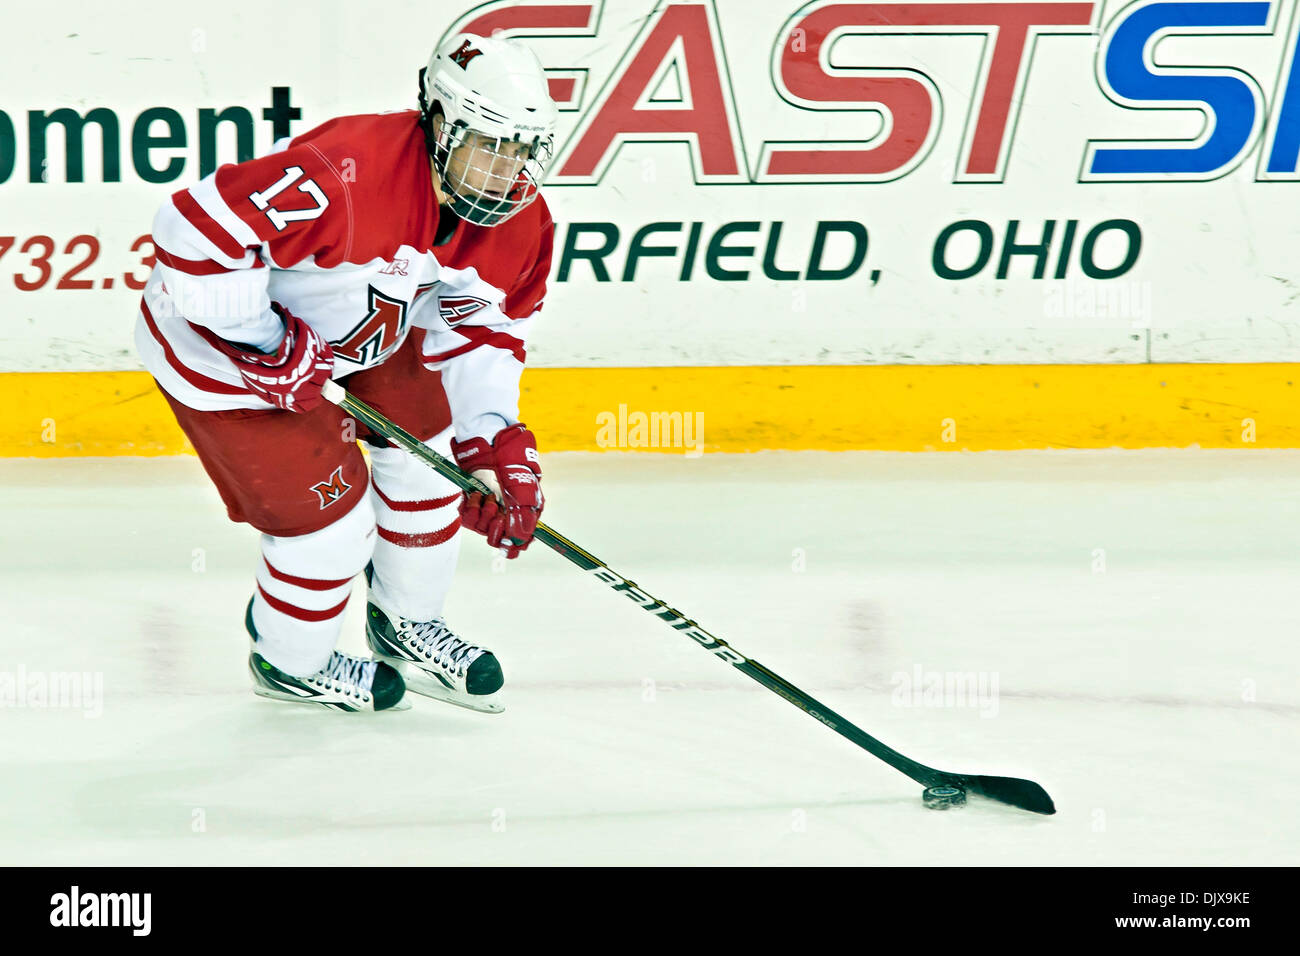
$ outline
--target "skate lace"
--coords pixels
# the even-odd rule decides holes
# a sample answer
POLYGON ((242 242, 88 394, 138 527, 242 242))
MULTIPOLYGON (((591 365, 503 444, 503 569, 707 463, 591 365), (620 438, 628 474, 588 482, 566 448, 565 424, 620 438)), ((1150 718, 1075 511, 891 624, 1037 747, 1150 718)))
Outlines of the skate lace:
POLYGON ((320 673, 323 683, 328 682, 330 687, 339 692, 363 699, 369 695, 378 665, 376 661, 352 657, 335 651, 327 664, 320 673))
POLYGON ((453 672, 459 677, 464 677, 469 666, 483 653, 482 649, 459 638, 448 628, 443 620, 436 618, 427 622, 411 623, 407 632, 417 652, 440 667, 453 672))

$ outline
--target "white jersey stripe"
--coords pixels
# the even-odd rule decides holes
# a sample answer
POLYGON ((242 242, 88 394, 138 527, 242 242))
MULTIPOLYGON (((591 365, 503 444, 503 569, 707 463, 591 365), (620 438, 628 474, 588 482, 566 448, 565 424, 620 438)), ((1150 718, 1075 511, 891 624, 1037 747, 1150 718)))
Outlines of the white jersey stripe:
POLYGON ((172 202, 168 201, 160 207, 153 221, 152 233, 155 243, 174 256, 191 260, 209 259, 228 268, 241 268, 250 263, 249 253, 237 259, 223 252, 180 212, 172 202))
POLYGON ((206 177, 188 191, 202 209, 242 247, 260 247, 262 243, 257 234, 232 211, 218 191, 215 184, 215 172, 206 177))

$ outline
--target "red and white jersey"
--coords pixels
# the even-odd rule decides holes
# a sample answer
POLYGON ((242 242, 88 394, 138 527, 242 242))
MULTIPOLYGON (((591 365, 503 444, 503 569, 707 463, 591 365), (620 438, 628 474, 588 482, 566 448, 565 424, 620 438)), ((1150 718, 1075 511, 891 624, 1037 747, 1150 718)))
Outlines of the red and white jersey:
POLYGON ((271 350, 283 335, 283 323, 269 307, 274 300, 315 328, 334 347, 334 379, 384 362, 414 328, 422 330, 425 364, 440 371, 459 437, 489 436, 518 418, 518 395, 527 333, 541 307, 551 261, 553 224, 542 197, 495 228, 460 222, 450 240, 435 247, 439 212, 431 178, 429 158, 416 110, 336 118, 298 137, 278 141, 270 155, 222 167, 192 187, 174 194, 157 213, 152 230, 158 258, 142 299, 135 343, 145 365, 170 395, 198 411, 272 407, 245 388, 232 362, 205 339, 206 330, 228 341, 271 350))

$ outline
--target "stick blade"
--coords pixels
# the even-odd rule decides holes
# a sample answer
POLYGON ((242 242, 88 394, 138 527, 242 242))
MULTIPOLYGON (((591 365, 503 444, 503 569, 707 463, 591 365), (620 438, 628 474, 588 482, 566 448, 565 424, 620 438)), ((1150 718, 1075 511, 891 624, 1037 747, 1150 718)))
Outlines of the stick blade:
POLYGON ((1032 812, 1047 815, 1055 814, 1056 809, 1050 796, 1039 784, 1026 779, 996 776, 973 776, 961 778, 960 784, 969 791, 990 799, 1032 812))

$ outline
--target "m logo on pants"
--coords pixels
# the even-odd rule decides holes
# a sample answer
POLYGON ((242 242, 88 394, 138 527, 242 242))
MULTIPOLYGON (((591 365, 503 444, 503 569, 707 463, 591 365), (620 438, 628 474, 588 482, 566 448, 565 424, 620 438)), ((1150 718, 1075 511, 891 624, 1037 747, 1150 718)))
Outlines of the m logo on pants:
POLYGON ((352 487, 343 480, 342 473, 342 466, 338 466, 327 481, 323 481, 311 486, 311 490, 318 494, 321 502, 319 506, 322 510, 342 498, 352 487))

